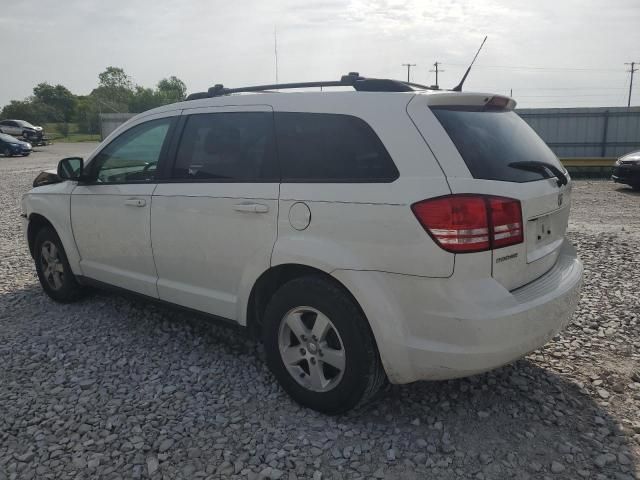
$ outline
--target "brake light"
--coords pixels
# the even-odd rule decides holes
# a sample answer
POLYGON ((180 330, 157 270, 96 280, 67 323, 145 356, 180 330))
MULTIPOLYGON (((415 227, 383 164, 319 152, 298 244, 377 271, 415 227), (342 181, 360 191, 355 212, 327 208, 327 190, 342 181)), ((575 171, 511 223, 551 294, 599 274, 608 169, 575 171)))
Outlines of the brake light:
POLYGON ((504 197, 469 194, 455 194, 422 201, 412 205, 412 211, 423 227, 432 237, 441 248, 454 253, 466 253, 483 251, 521 243, 523 238, 521 207, 519 200, 504 197))

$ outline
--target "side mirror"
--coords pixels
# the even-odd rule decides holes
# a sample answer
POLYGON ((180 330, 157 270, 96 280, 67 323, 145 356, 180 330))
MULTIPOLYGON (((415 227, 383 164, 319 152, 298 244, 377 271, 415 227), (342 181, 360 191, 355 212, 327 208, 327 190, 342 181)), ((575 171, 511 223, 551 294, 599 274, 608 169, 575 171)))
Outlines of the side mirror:
POLYGON ((65 180, 79 180, 82 175, 83 171, 83 158, 79 157, 69 157, 61 160, 60 161, 57 168, 57 174, 60 179, 65 180))

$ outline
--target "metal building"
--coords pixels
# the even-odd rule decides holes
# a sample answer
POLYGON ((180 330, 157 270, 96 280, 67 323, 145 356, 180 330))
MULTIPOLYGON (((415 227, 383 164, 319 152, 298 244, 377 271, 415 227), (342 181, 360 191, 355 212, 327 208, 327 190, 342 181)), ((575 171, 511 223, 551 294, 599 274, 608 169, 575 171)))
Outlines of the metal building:
POLYGON ((618 157, 630 151, 640 149, 640 107, 601 107, 599 108, 568 108, 518 109, 517 113, 531 126, 560 158, 575 157, 618 157))

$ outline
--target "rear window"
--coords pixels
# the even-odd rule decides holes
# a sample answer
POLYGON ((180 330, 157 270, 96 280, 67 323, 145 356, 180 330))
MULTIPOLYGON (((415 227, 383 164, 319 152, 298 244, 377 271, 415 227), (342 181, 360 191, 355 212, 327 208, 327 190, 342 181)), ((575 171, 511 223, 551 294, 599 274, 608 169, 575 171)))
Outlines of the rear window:
POLYGON ((432 108, 433 112, 452 140, 474 178, 481 179, 514 182, 526 182, 544 179, 544 173, 519 169, 507 166, 513 162, 533 161, 549 163, 564 171, 556 156, 536 133, 514 111, 484 111, 447 108, 432 108))
POLYGON ((279 112, 275 114, 278 149, 283 182, 327 182, 331 183, 354 182, 376 183, 394 181, 398 176, 398 171, 381 141, 369 125, 359 118, 347 115, 314 113, 279 112))

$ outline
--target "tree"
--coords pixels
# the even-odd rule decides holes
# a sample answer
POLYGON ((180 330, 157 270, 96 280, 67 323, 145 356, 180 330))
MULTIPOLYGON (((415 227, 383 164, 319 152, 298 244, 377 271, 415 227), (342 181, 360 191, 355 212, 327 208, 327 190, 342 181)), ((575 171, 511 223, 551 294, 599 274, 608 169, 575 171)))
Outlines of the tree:
POLYGON ((94 98, 90 96, 77 96, 76 119, 78 126, 78 131, 82 133, 99 133, 100 129, 99 108, 94 98))
POLYGON ((133 83, 130 77, 126 74, 122 68, 110 66, 103 72, 98 75, 99 81, 99 87, 104 87, 105 89, 112 90, 122 89, 132 91, 133 89, 133 83))
POLYGON ((37 101, 52 108, 56 113, 56 117, 60 118, 65 122, 71 121, 75 111, 76 103, 76 98, 67 88, 62 85, 53 86, 45 82, 39 84, 33 89, 35 101, 37 101))
POLYGON ((110 66, 103 72, 98 75, 99 81, 99 86, 91 92, 91 95, 96 97, 99 102, 108 109, 121 112, 127 112, 129 102, 134 92, 134 86, 130 77, 126 74, 122 68, 110 66))
POLYGON ((157 85, 158 92, 166 99, 166 103, 172 103, 184 100, 186 96, 186 86, 184 82, 175 76, 170 76, 169 78, 165 78, 159 81, 157 85))
POLYGON ((0 118, 24 120, 34 124, 40 124, 50 122, 62 121, 60 115, 55 109, 31 97, 21 101, 13 100, 3 108, 0 114, 0 118))
POLYGON ((152 89, 139 86, 137 86, 131 97, 129 104, 129 111, 135 113, 143 112, 162 105, 166 103, 160 93, 152 89))

